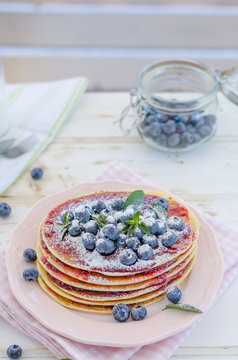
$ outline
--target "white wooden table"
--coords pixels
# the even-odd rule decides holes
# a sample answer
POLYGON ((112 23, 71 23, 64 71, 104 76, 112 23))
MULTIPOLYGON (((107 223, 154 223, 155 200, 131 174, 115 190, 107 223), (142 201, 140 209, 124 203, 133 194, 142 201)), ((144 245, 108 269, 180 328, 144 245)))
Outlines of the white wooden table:
MULTIPOLYGON (((88 93, 84 97, 74 113, 65 125, 54 142, 40 157, 34 165, 44 168, 44 177, 38 182, 32 180, 28 170, 8 191, 0 200, 8 202, 12 208, 12 214, 8 219, 0 221, 0 245, 2 249, 6 247, 9 235, 16 224, 20 221, 31 206, 39 199, 53 192, 63 189, 79 182, 86 182, 93 179, 111 160, 119 160, 141 175, 182 197, 187 201, 196 206, 201 210, 235 227, 237 223, 238 181, 238 108, 220 95, 219 128, 217 134, 210 143, 190 153, 176 154, 168 154, 156 151, 143 143, 135 131, 127 138, 121 138, 115 133, 112 122, 128 102, 129 98, 127 93, 88 93)), ((238 337, 237 312, 238 278, 208 313, 203 320, 174 355, 172 359, 189 360, 200 358, 204 360, 211 359, 238 359, 238 337)), ((24 350, 24 359, 56 359, 53 355, 38 342, 24 335, 0 318, 0 359, 6 359, 6 348, 13 343, 21 345, 24 350)))

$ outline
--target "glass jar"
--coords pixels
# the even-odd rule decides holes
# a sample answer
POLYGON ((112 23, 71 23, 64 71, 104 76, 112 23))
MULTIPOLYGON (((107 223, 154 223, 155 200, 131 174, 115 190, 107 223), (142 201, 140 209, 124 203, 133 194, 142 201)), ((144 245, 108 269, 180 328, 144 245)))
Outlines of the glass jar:
MULTIPOLYGON (((185 151, 209 140, 214 134, 217 128, 217 120, 216 116, 218 109, 218 101, 217 94, 220 87, 227 91, 228 76, 227 72, 220 75, 201 62, 185 59, 178 60, 165 60, 151 64, 142 69, 139 75, 139 86, 138 91, 134 89, 130 91, 131 99, 130 104, 122 113, 120 119, 116 121, 123 135, 128 135, 133 128, 137 128, 140 135, 145 142, 154 147, 161 150, 172 151, 185 151), (129 126, 125 124, 127 119, 132 116, 132 122, 129 126)), ((225 95, 230 98, 224 90, 225 95)))

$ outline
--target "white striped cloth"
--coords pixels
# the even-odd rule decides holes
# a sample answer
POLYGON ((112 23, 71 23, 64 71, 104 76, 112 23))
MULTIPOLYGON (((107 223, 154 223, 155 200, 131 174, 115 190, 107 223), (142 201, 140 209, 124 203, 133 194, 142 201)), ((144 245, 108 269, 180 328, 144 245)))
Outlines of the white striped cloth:
POLYGON ((8 115, 10 122, 9 130, 5 136, 0 138, 0 142, 5 139, 12 138, 17 138, 18 143, 33 133, 40 141, 29 151, 20 157, 13 159, 7 159, 0 156, 0 173, 7 175, 0 178, 0 195, 12 184, 18 179, 21 175, 48 145, 54 138, 57 132, 77 104, 79 99, 86 87, 87 83, 87 79, 83 77, 68 79, 51 82, 16 84, 11 84, 7 85, 8 106, 8 115))
MULTIPOLYGON (((4 253, 0 253, 0 315, 13 325, 26 334, 33 337, 39 341, 52 351, 57 358, 69 358, 73 360, 143 360, 147 359, 154 360, 168 360, 190 333, 193 329, 202 319, 205 314, 199 315, 197 322, 193 325, 178 334, 152 344, 140 347, 120 348, 113 347, 93 346, 73 341, 51 331, 38 322, 36 319, 26 312, 16 300, 13 295, 8 284, 4 253)), ((238 274, 238 245, 237 240, 238 236, 238 232, 227 226, 208 216, 203 214, 206 219, 213 228, 216 234, 219 245, 224 258, 225 270, 224 277, 216 298, 217 300, 238 274)), ((112 162, 106 168, 95 180, 97 181, 110 180, 124 181, 139 184, 152 185, 156 186, 140 176, 136 174, 119 162, 112 162)))

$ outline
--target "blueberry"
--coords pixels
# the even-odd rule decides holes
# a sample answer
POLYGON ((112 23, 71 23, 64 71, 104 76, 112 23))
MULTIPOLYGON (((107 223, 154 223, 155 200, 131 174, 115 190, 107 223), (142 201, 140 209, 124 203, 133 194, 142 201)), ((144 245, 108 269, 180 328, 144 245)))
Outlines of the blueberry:
POLYGON ((132 236, 138 238, 140 240, 141 240, 143 236, 143 232, 137 227, 132 234, 132 236))
POLYGON ((173 134, 176 130, 176 124, 173 122, 175 121, 169 120, 167 122, 162 125, 162 129, 163 133, 169 135, 173 134))
POLYGON ((205 125, 205 120, 203 116, 201 116, 198 120, 196 126, 196 128, 200 128, 201 127, 204 125, 205 125))
POLYGON ((82 241, 84 246, 87 250, 94 250, 96 245, 96 239, 95 235, 94 235, 91 233, 84 233, 82 237, 82 241))
POLYGON ((177 124, 176 127, 176 132, 180 134, 184 132, 186 129, 186 125, 182 122, 181 122, 177 124))
POLYGON ((105 209, 103 209, 100 213, 100 215, 105 216, 103 217, 107 217, 110 213, 110 210, 107 208, 105 209))
POLYGON ((186 130, 190 133, 192 134, 196 132, 197 130, 195 126, 191 124, 189 124, 188 126, 187 124, 186 130))
POLYGON ((176 216, 172 216, 168 218, 167 225, 170 229, 175 229, 173 230, 181 231, 184 227, 184 222, 180 217, 176 216))
POLYGON ((157 221, 158 225, 158 229, 157 233, 158 235, 162 235, 167 231, 167 227, 165 222, 161 220, 159 220, 157 221))
POLYGON ((138 305, 136 306, 132 309, 131 314, 132 319, 136 321, 143 320, 147 315, 147 311, 145 307, 141 305, 138 305))
POLYGON ((99 213, 104 209, 106 209, 106 207, 105 203, 101 200, 96 200, 98 201, 94 201, 92 207, 93 211, 97 213, 99 213))
POLYGON ((208 114, 210 115, 205 115, 204 118, 206 125, 211 126, 213 126, 216 122, 216 116, 212 114, 208 114))
POLYGON ((177 133, 175 133, 169 136, 168 137, 168 146, 171 147, 175 147, 179 145, 180 141, 180 139, 181 139, 179 134, 177 133))
POLYGON ((158 119, 155 114, 150 114, 146 116, 142 122, 142 127, 146 127, 151 125, 152 123, 157 122, 158 119))
POLYGON ((74 213, 70 210, 63 210, 60 215, 60 219, 63 224, 65 214, 67 211, 68 215, 68 220, 71 221, 74 219, 74 213))
POLYGON ((177 234, 173 231, 168 231, 161 236, 161 241, 163 245, 163 246, 167 247, 171 247, 172 246, 176 243, 177 239, 177 234))
POLYGON ((175 304, 179 302, 181 298, 182 294, 180 289, 176 286, 174 285, 169 286, 166 290, 166 295, 169 301, 175 304))
POLYGON ((148 244, 144 244, 140 246, 137 251, 138 258, 142 260, 150 260, 152 258, 153 254, 153 250, 148 244))
POLYGON ((201 139, 201 135, 197 134, 199 133, 194 133, 196 134, 193 134, 193 141, 195 142, 199 142, 201 139))
POLYGON ((90 219, 90 215, 91 217, 89 210, 84 207, 84 206, 81 205, 79 206, 75 209, 75 218, 81 222, 84 223, 88 222, 90 219))
POLYGON ((192 126, 193 124, 194 126, 197 125, 198 121, 200 117, 200 114, 198 113, 194 113, 196 114, 192 114, 191 119, 192 126))
POLYGON ((93 220, 91 220, 89 221, 83 225, 83 228, 85 232, 92 233, 94 235, 96 235, 99 229, 99 226, 97 222, 93 220))
POLYGON ((104 236, 110 240, 114 241, 118 239, 120 234, 120 233, 118 229, 115 225, 111 224, 109 224, 105 225, 102 229, 102 232, 104 236))
POLYGON ((36 251, 30 248, 28 248, 24 250, 23 255, 24 258, 26 262, 32 262, 36 261, 37 258, 36 251))
POLYGON ((149 229, 150 233, 154 235, 155 234, 157 233, 158 229, 158 224, 156 220, 157 219, 155 219, 151 217, 149 218, 145 218, 143 222, 144 222, 144 223, 147 227, 149 229))
POLYGON ((117 223, 117 221, 115 217, 111 215, 108 215, 105 221, 106 221, 107 224, 111 224, 116 225, 117 223))
POLYGON ((140 242, 138 238, 134 237, 131 237, 126 240, 126 244, 127 248, 131 249, 135 251, 139 248, 140 244, 140 242))
POLYGON ((115 305, 114 306, 112 312, 113 315, 116 321, 117 320, 119 322, 123 322, 127 321, 130 316, 130 310, 129 306, 123 303, 119 303, 115 305))
POLYGON ((160 145, 166 147, 167 145, 167 137, 166 135, 162 133, 158 138, 157 141, 160 145))
POLYGON ((168 201, 164 198, 156 198, 153 202, 153 204, 157 204, 161 206, 166 210, 168 209, 168 201))
POLYGON ((152 124, 145 127, 143 132, 145 136, 147 136, 153 138, 157 138, 161 133, 161 126, 160 124, 156 122, 155 124, 155 122, 153 123, 152 124))
POLYGON ((181 122, 185 124, 188 124, 189 120, 189 116, 188 115, 184 115, 179 118, 181 118, 181 122))
POLYGON ((193 143, 194 141, 194 134, 191 133, 187 131, 183 133, 181 137, 181 141, 184 145, 188 145, 193 143))
POLYGON ((85 205, 85 209, 87 209, 89 211, 90 215, 93 215, 93 211, 91 207, 87 205, 85 205))
POLYGON ((154 249, 154 248, 158 247, 158 240, 156 236, 152 235, 144 235, 142 239, 142 243, 144 244, 148 244, 150 247, 154 249))
POLYGON ((174 115, 173 119, 175 123, 176 124, 180 123, 181 120, 179 115, 174 115))
POLYGON ((120 262, 124 265, 125 265, 129 266, 134 264, 137 260, 137 256, 135 252, 131 249, 125 249, 121 252, 120 257, 120 262))
POLYGON ((37 168, 32 169, 31 173, 31 177, 35 180, 38 180, 42 178, 43 174, 43 170, 40 168, 35 167, 37 168))
POLYGON ((114 242, 110 240, 102 238, 100 238, 96 240, 96 249, 100 254, 104 255, 108 255, 112 253, 114 251, 115 247, 114 242))
POLYGON ((120 217, 120 219, 124 224, 126 220, 132 220, 133 218, 133 217, 138 210, 138 208, 137 207, 129 206, 124 210, 126 211, 123 211, 120 217))
POLYGON ((22 348, 18 345, 14 345, 16 344, 9 346, 7 350, 7 355, 9 359, 20 359, 22 355, 22 348))
POLYGON ((26 281, 33 281, 37 279, 39 274, 38 270, 37 269, 33 267, 30 267, 26 269, 23 272, 23 276, 26 281))
POLYGON ((124 203, 124 200, 119 198, 115 199, 114 198, 111 202, 111 204, 110 204, 112 209, 116 211, 121 211, 124 203))
POLYGON ((204 125, 204 126, 198 129, 198 133, 203 137, 206 137, 210 135, 212 131, 212 128, 210 126, 204 125))
POLYGON ((10 215, 11 211, 11 207, 5 202, 1 202, 0 205, 0 217, 2 218, 6 218, 10 215))
POLYGON ((143 217, 146 218, 150 217, 151 219, 151 217, 155 219, 157 218, 157 216, 154 210, 147 208, 149 209, 145 209, 145 211, 143 213, 143 217))
POLYGON ((77 236, 81 234, 82 230, 82 226, 79 221, 79 220, 74 219, 76 220, 73 220, 71 224, 68 228, 68 230, 69 234, 73 236, 77 236))
POLYGON ((164 123, 168 121, 168 115, 163 113, 160 113, 160 116, 159 121, 162 123, 164 123))
POLYGON ((115 242, 116 247, 121 248, 125 248, 126 246, 126 242, 127 236, 124 234, 120 234, 119 238, 115 242))

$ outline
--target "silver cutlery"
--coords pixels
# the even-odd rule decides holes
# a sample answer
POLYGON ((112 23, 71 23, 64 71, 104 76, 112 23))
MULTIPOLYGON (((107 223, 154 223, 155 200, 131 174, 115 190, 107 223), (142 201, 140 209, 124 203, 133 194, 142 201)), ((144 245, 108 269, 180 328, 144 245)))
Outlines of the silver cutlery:
POLYGON ((24 139, 18 144, 16 146, 9 148, 5 151, 1 153, 1 156, 10 159, 16 158, 22 155, 32 149, 39 141, 39 139, 33 134, 24 139))

